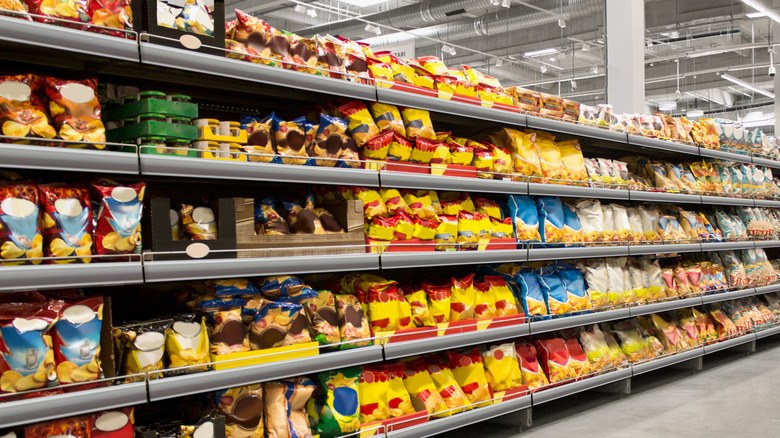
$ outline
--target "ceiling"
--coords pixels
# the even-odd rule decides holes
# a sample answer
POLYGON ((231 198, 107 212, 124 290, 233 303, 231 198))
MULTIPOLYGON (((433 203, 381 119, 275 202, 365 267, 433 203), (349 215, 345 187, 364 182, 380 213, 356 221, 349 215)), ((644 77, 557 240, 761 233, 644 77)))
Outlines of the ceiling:
MULTIPOLYGON (((605 103, 605 0, 304 0, 226 0, 226 10, 240 9, 267 20, 277 28, 307 35, 328 33, 369 42, 375 47, 414 44, 415 56, 438 55, 449 65, 468 64, 498 78, 504 86, 518 85, 557 94, 591 105, 605 103), (365 28, 368 23, 381 28, 381 35, 365 28), (533 51, 555 49, 554 53, 533 56, 533 51), (454 48, 454 54, 441 51, 445 44, 454 48)), ((768 76, 769 52, 773 22, 767 17, 750 18, 745 14, 757 12, 738 0, 645 0, 645 92, 647 105, 652 110, 665 103, 678 102, 673 115, 699 108, 709 115, 737 119, 756 111, 774 113, 773 99, 723 79, 723 72, 763 90, 774 91, 774 80, 768 76)), ((780 4, 777 0, 759 0, 766 5, 780 4)), ((761 127, 771 132, 773 127, 761 127)))

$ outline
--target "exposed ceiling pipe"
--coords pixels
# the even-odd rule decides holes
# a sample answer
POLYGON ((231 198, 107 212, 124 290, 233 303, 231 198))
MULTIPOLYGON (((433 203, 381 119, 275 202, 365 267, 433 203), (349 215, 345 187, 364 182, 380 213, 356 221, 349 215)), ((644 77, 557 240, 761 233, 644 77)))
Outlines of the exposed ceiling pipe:
POLYGON ((397 28, 417 28, 446 22, 465 14, 481 13, 494 6, 489 0, 426 0, 418 3, 378 13, 365 15, 360 17, 363 21, 349 19, 302 29, 295 32, 301 35, 329 34, 346 36, 351 38, 364 34, 365 21, 386 25, 397 28))
MULTIPOLYGON (((540 26, 553 24, 557 26, 557 20, 555 16, 545 12, 527 13, 526 9, 520 8, 512 8, 499 14, 491 13, 472 19, 462 19, 449 23, 422 28, 409 32, 391 34, 363 40, 373 45, 387 45, 398 44, 416 40, 415 44, 418 48, 435 45, 436 41, 424 38, 430 38, 447 41, 457 41, 517 31, 540 26)), ((599 14, 603 12, 603 2, 598 0, 563 0, 564 7, 556 9, 570 20, 594 14, 599 14)), ((548 8, 557 8, 561 1, 553 1, 540 4, 550 3, 548 8)))

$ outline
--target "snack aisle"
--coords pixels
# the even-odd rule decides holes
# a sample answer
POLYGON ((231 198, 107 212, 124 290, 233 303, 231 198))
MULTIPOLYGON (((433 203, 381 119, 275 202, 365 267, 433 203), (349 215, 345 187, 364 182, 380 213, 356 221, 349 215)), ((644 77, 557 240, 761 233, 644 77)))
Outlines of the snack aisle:
MULTIPOLYGON (((0 139, 4 232, 0 311, 3 327, 33 337, 26 364, 14 364, 13 353, 4 358, 0 427, 28 435, 76 433, 73 422, 95 433, 152 436, 262 436, 270 429, 319 431, 319 436, 424 437, 537 406, 557 399, 780 334, 780 261, 780 187, 771 169, 780 169, 779 152, 757 137, 713 149, 713 131, 700 139, 658 139, 605 125, 534 112, 495 90, 485 95, 512 105, 409 91, 366 74, 346 80, 218 56, 163 43, 164 37, 125 30, 125 38, 0 15, 0 56, 23 73, 3 80, 27 86, 27 100, 2 98, 50 109, 54 135, 39 135, 40 125, 14 122, 0 139), (286 121, 265 110, 285 111, 314 97, 319 125, 338 130, 335 151, 329 149, 331 136, 309 121, 286 121), (80 68, 45 59, 49 54, 97 63, 97 79, 56 79, 82 76, 80 68), (171 399, 198 412, 184 423, 161 407, 171 399), (82 347, 79 358, 69 356, 68 325, 93 328, 72 335, 82 347), (287 131, 324 138, 297 151, 287 131), (536 138, 559 157, 556 166, 540 160, 536 138), (258 105, 230 88, 237 84, 251 95, 279 99, 258 105), (524 168, 522 148, 537 149, 534 168, 524 168), (417 161, 387 159, 393 147, 409 152, 417 161), (475 122, 488 127, 483 142, 470 140, 475 122), (415 145, 392 130, 419 130, 415 145), (68 94, 68 87, 91 90, 90 100, 68 94), (38 213, 37 229, 13 228, 38 213), (163 108, 160 113, 130 113, 132 106, 163 108), (238 401, 257 400, 247 418, 238 401), (636 151, 638 159, 623 161, 625 150, 636 151), (255 132, 265 139, 250 143, 245 137, 255 132), (576 165, 560 158, 564 146, 576 165), (135 92, 120 96, 119 87, 135 87, 135 92), (119 426, 99 426, 115 416, 119 426), (375 146, 385 157, 368 158, 375 146)), ((5 349, 21 350, 3 333, 5 349)))

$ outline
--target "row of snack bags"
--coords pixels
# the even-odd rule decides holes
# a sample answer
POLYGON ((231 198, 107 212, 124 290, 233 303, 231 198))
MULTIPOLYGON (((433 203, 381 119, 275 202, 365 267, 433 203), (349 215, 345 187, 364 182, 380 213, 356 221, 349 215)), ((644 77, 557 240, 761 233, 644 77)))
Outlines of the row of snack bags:
MULTIPOLYGON (((0 76, 0 132, 6 136, 51 139, 59 138, 64 140, 89 143, 94 142, 105 142, 105 128, 100 118, 101 110, 97 95, 97 79, 73 80, 66 80, 29 74, 11 76, 0 76)), ((7 142, 19 142, 23 140, 3 140, 7 142)), ((68 147, 84 147, 72 144, 68 147)), ((94 145, 99 148, 103 146, 94 145)))
POLYGON ((101 377, 100 353, 101 349, 100 337, 103 314, 103 297, 85 298, 69 290, 60 294, 44 295, 34 292, 27 292, 10 295, 0 303, 0 376, 0 393, 12 393, 48 387, 51 393, 63 392, 56 386, 95 380, 101 377))
POLYGON ((256 202, 254 214, 255 222, 255 229, 257 234, 274 235, 304 234, 333 234, 344 233, 344 229, 341 223, 327 210, 321 207, 315 207, 315 198, 310 191, 303 195, 302 200, 283 200, 279 201, 273 197, 268 197, 256 202), (282 211, 285 215, 280 215, 277 211, 282 211))
MULTIPOLYGON (((133 438, 135 434, 134 426, 136 422, 134 406, 115 410, 63 418, 29 425, 13 430, 2 436, 6 438, 45 438, 57 436, 64 436, 76 438, 133 438)), ((182 432, 189 429, 189 434, 173 435, 182 438, 189 437, 196 438, 193 434, 195 427, 186 428, 182 427, 177 431, 182 432)), ((198 435, 198 438, 213 438, 212 434, 204 434, 209 426, 205 426, 198 435)), ((210 424, 213 430, 213 417, 210 424)))
POLYGON ((93 254, 102 255, 131 254, 141 250, 141 220, 145 187, 144 182, 125 186, 109 180, 101 179, 93 183, 91 187, 61 184, 40 184, 19 180, 0 183, 0 257, 3 265, 31 263, 39 265, 41 257, 72 257, 63 259, 47 260, 48 263, 90 262, 93 254))
POLYGON ((103 0, 68 0, 63 2, 54 0, 9 0, 0 4, 0 10, 8 10, 19 13, 28 13, 43 16, 41 17, 33 17, 25 16, 25 18, 45 23, 64 24, 44 17, 73 22, 86 25, 85 30, 119 36, 124 36, 124 34, 94 27, 99 26, 122 30, 133 30, 133 24, 130 0, 120 0, 111 2, 103 0))
MULTIPOLYGON (((715 160, 689 163, 673 164, 669 162, 650 160, 644 157, 627 157, 623 159, 628 165, 628 169, 648 183, 646 187, 660 189, 668 191, 677 191, 695 193, 699 192, 730 196, 745 197, 773 197, 780 193, 777 183, 773 176, 771 169, 748 164, 719 161, 715 160)), ((599 175, 599 180, 606 182, 611 177, 594 169, 599 175)), ((590 179, 596 179, 594 174, 590 179)))

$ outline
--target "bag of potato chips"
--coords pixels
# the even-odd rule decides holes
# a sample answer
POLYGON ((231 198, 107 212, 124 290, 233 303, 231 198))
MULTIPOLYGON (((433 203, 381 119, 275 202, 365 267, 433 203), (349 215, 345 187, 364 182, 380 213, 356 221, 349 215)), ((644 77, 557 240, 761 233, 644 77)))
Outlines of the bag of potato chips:
POLYGON ((496 304, 496 300, 493 289, 490 283, 486 281, 474 283, 475 297, 475 318, 492 318, 497 316, 496 304))
MULTIPOLYGON (((88 188, 68 187, 61 184, 53 184, 49 185, 40 185, 42 207, 44 208, 43 218, 45 242, 44 247, 44 254, 49 257, 83 256, 82 262, 87 263, 91 262, 92 246, 92 208, 88 188)), ((78 260, 77 259, 54 260, 54 263, 70 263, 78 260)))
POLYGON ((411 139, 422 137, 431 140, 435 140, 436 138, 435 132, 432 123, 429 112, 425 110, 402 107, 400 107, 401 112, 407 137, 411 139))
POLYGON ((380 194, 377 190, 360 187, 352 187, 352 191, 354 195, 355 199, 363 201, 364 216, 368 219, 370 219, 376 216, 383 216, 387 214, 387 208, 380 194))
POLYGON ((428 308, 436 323, 440 323, 449 322, 449 318, 451 313, 451 308, 450 304, 451 298, 451 284, 445 284, 439 285, 428 283, 423 283, 423 288, 428 296, 428 308))
POLYGON ((404 362, 392 364, 380 365, 377 367, 387 372, 389 379, 387 393, 387 403, 390 410, 390 418, 396 418, 405 415, 411 414, 415 412, 409 393, 404 384, 405 366, 404 362))
POLYGON ((24 183, 0 184, 0 265, 12 265, 25 263, 40 264, 41 260, 25 261, 29 259, 43 258, 43 235, 40 217, 40 199, 38 187, 34 184, 24 183))
POLYGON ((522 376, 516 355, 514 346, 511 342, 506 344, 496 345, 486 349, 481 352, 484 362, 486 378, 493 392, 505 391, 522 385, 522 376))
POLYGON ((444 251, 449 250, 454 250, 453 244, 457 243, 458 227, 458 217, 451 215, 438 215, 440 222, 436 230, 434 237, 435 243, 437 244, 436 249, 444 251))
MULTIPOLYGON (((91 79, 76 81, 62 80, 48 77, 46 81, 46 92, 49 102, 49 109, 52 116, 53 124, 59 135, 63 140, 90 142, 105 142, 105 128, 100 117, 101 110, 97 97, 97 79, 91 79)), ((95 145, 98 149, 104 149, 103 145, 95 145)))
POLYGON ((524 195, 511 195, 509 199, 509 206, 514 222, 516 235, 519 242, 542 242, 539 227, 539 216, 536 209, 536 205, 531 197, 524 195))
POLYGON ((368 294, 369 316, 370 324, 373 332, 393 331, 400 329, 400 307, 399 303, 400 299, 395 282, 389 282, 371 287, 368 294))
POLYGON ((192 318, 192 315, 188 315, 189 317, 184 320, 175 322, 165 331, 166 341, 165 348, 170 368, 189 367, 185 372, 200 372, 208 370, 206 366, 192 367, 194 365, 201 365, 209 362, 209 341, 205 318, 192 318))
POLYGON ((404 286, 404 297, 411 307, 413 324, 417 327, 436 327, 436 322, 428 307, 428 299, 425 290, 420 286, 412 286, 408 287, 404 286))
POLYGON ((434 219, 437 213, 433 204, 433 200, 428 192, 419 192, 408 190, 402 190, 403 198, 406 203, 411 210, 411 213, 421 219, 425 220, 434 219))
POLYGON ((380 103, 371 102, 369 105, 371 112, 379 129, 383 131, 391 130, 402 137, 406 137, 406 131, 404 127, 404 122, 400 112, 396 106, 380 103))
POLYGON ((493 174, 492 174, 494 165, 495 157, 493 149, 483 144, 479 144, 475 143, 473 160, 471 165, 477 168, 477 177, 485 179, 493 179, 493 174))
POLYGON ((488 283, 491 289, 491 293, 495 302, 496 315, 497 317, 513 315, 517 315, 519 312, 518 310, 517 299, 507 283, 503 276, 484 276, 484 283, 488 283))
POLYGON ((55 137, 57 133, 50 123, 47 110, 37 89, 41 86, 41 77, 29 74, 13 76, 0 76, 0 133, 7 136, 22 137, 35 137, 51 139, 55 137))
POLYGON ((359 383, 360 417, 360 423, 364 424, 388 419, 392 415, 388 403, 390 380, 389 371, 380 365, 378 366, 364 366, 359 383))
POLYGON ((465 408, 469 403, 468 398, 459 385, 451 369, 449 368, 447 360, 440 357, 433 357, 428 366, 428 370, 436 388, 442 397, 447 407, 448 412, 434 416, 437 417, 445 417, 462 412, 459 408, 465 408))
POLYGON ((393 240, 408 240, 413 238, 415 229, 415 220, 408 214, 402 210, 398 210, 393 218, 396 222, 394 231, 393 240))
MULTIPOLYGON (((52 336, 57 375, 59 382, 63 384, 95 380, 100 378, 100 337, 102 321, 103 301, 102 297, 96 297, 65 305, 61 311, 59 318, 53 327, 52 336)), ((208 341, 206 341, 204 359, 208 358, 208 341)))
POLYGON ((532 390, 550 384, 538 361, 536 347, 530 343, 523 341, 515 344, 516 353, 519 359, 524 385, 530 390, 532 390))
POLYGON ((251 385, 236 387, 216 392, 215 397, 219 411, 225 414, 226 436, 238 438, 260 437, 265 436, 264 405, 263 401, 263 387, 260 383, 251 385))
POLYGON ((404 375, 404 384, 409 394, 413 399, 411 404, 424 407, 429 415, 444 411, 448 409, 447 405, 435 385, 428 370, 428 362, 423 359, 419 359, 410 363, 406 364, 404 375))
POLYGON ((401 194, 397 189, 382 189, 380 192, 382 200, 385 203, 388 213, 395 214, 397 210, 401 210, 408 214, 412 214, 412 211, 406 203, 401 194))
POLYGON ((380 130, 375 123, 364 103, 360 101, 355 101, 338 107, 338 110, 343 117, 348 120, 349 124, 348 131, 351 136, 359 147, 363 146, 368 140, 378 135, 380 130))
POLYGON ((99 181, 92 186, 97 191, 100 205, 97 215, 95 234, 95 252, 100 255, 109 254, 130 254, 139 251, 141 247, 141 219, 143 207, 143 202, 146 184, 138 183, 127 186, 107 185, 99 181))
POLYGON ((475 318, 475 305, 476 293, 473 285, 474 273, 460 280, 451 278, 452 283, 450 295, 450 309, 449 321, 461 321, 475 318))
POLYGON ((449 366, 457 382, 466 396, 469 405, 477 404, 476 408, 492 404, 493 395, 486 376, 482 356, 476 347, 470 352, 459 353, 452 351, 448 351, 449 366))
POLYGON ((332 438, 344 434, 358 431, 360 427, 360 417, 359 382, 362 371, 362 367, 352 367, 348 368, 316 374, 316 379, 324 396, 322 409, 319 414, 319 421, 317 425, 317 431, 322 438, 332 438))
POLYGON ((541 167, 539 155, 539 149, 536 143, 537 137, 537 133, 523 133, 513 129, 505 128, 506 135, 509 140, 509 144, 513 151, 514 172, 522 175, 531 176, 544 176, 541 167))

